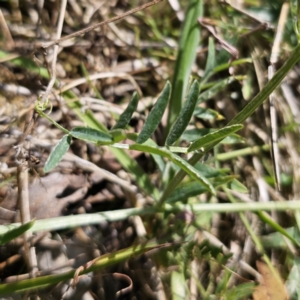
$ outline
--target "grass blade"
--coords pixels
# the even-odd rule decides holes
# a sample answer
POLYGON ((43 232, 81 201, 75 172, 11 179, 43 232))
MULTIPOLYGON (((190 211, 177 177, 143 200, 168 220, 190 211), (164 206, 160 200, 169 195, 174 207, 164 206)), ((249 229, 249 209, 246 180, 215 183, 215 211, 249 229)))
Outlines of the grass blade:
POLYGON ((121 114, 119 119, 115 126, 111 129, 123 129, 126 127, 130 120, 133 114, 137 107, 139 99, 138 93, 136 92, 135 91, 127 107, 123 113, 121 114))
MULTIPOLYGON (((194 197, 206 192, 207 190, 204 186, 200 185, 199 184, 198 182, 194 181, 192 182, 186 183, 185 185, 176 189, 166 201, 168 203, 174 203, 178 201, 182 201, 187 198, 194 197)), ((214 187, 217 187, 227 183, 235 179, 237 177, 235 176, 230 175, 228 176, 224 176, 220 178, 216 178, 211 180, 214 187)))
POLYGON ((300 245, 298 241, 291 235, 289 234, 287 230, 286 230, 276 222, 267 214, 265 212, 259 211, 258 210, 257 214, 262 221, 267 224, 271 227, 276 231, 279 232, 286 237, 297 246, 299 247, 300 245))
POLYGON ((169 81, 168 80, 162 92, 158 98, 153 108, 149 114, 141 131, 141 132, 138 137, 136 143, 140 144, 144 143, 147 139, 149 139, 159 124, 161 120, 169 100, 171 91, 171 85, 169 81))
POLYGON ((168 136, 166 141, 166 145, 171 145, 177 141, 181 136, 184 131, 188 125, 195 109, 195 108, 200 90, 200 86, 197 80, 196 82, 196 79, 192 85, 183 108, 180 112, 180 113, 177 119, 173 125, 168 136))
POLYGON ((226 86, 230 84, 236 80, 237 79, 233 77, 229 77, 225 79, 220 81, 214 85, 210 88, 200 94, 197 101, 197 104, 199 104, 208 100, 218 93, 219 92, 223 90, 226 86))
POLYGON ((200 39, 200 34, 201 30, 199 25, 197 19, 203 15, 203 0, 190 0, 189 5, 186 12, 185 17, 182 33, 179 44, 179 48, 176 62, 174 75, 172 83, 172 95, 170 100, 168 120, 166 131, 168 133, 171 126, 175 121, 181 110, 185 91, 186 91, 192 66, 195 60, 197 51, 197 47, 199 43, 200 39))
POLYGON ((71 136, 69 135, 65 135, 54 148, 50 154, 45 164, 44 168, 44 172, 46 173, 50 171, 60 162, 64 155, 68 150, 70 146, 71 142, 71 136))
MULTIPOLYGON (((171 246, 171 244, 162 244, 160 245, 155 242, 151 241, 147 243, 143 243, 111 253, 103 255, 99 257, 94 262, 90 267, 84 269, 79 275, 86 274, 98 270, 102 270, 107 267, 141 254, 154 249, 157 249, 171 246)), ((0 284, 0 295, 5 295, 11 293, 18 293, 23 292, 28 290, 39 289, 47 286, 51 284, 55 284, 61 281, 65 281, 74 277, 76 270, 71 270, 71 271, 58 274, 44 276, 8 283, 0 284)))
POLYGON ((108 133, 102 131, 87 127, 83 127, 79 126, 80 127, 75 127, 70 131, 70 135, 76 138, 86 141, 99 144, 100 145, 108 145, 113 143, 113 139, 111 135, 108 133))
POLYGON ((191 144, 192 145, 188 148, 188 152, 190 152, 195 151, 212 143, 215 143, 222 140, 228 136, 229 135, 243 128, 243 125, 239 124, 235 125, 229 126, 227 126, 223 128, 212 133, 210 133, 200 138, 191 144))
POLYGON ((213 72, 215 65, 215 50, 214 39, 211 37, 209 37, 208 54, 205 70, 204 74, 202 78, 202 82, 205 82, 213 73, 213 72))
MULTIPOLYGON (((114 222, 128 219, 131 216, 137 215, 142 216, 150 216, 160 211, 157 207, 148 207, 138 208, 134 208, 122 209, 97 213, 93 213, 67 216, 37 220, 29 231, 34 232, 60 230, 82 226, 86 226, 103 222, 114 222)), ((175 212, 179 210, 185 211, 191 211, 196 214, 209 212, 214 213, 225 213, 248 212, 255 212, 264 210, 267 211, 283 211, 290 210, 294 212, 300 210, 300 200, 289 200, 291 201, 279 202, 274 201, 266 202, 232 203, 204 203, 188 204, 176 203, 176 205, 166 203, 163 212, 175 212)), ((10 228, 20 226, 20 223, 13 223, 8 226, 6 225, 0 225, 0 234, 6 233, 10 228)))
POLYGON ((3 245, 14 239, 18 237, 24 233, 28 230, 34 225, 35 221, 36 220, 33 220, 29 222, 12 229, 8 231, 3 234, 0 234, 0 245, 3 245))

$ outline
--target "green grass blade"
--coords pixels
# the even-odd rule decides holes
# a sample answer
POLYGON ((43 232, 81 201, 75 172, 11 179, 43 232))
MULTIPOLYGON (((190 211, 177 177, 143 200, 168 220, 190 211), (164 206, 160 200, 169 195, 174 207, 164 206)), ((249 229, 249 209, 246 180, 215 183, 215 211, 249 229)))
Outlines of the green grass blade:
POLYGON ((54 148, 50 154, 45 164, 44 168, 44 172, 46 173, 50 171, 60 162, 64 155, 68 150, 70 146, 71 142, 71 136, 69 135, 65 135, 54 148))
POLYGON ((108 145, 113 143, 113 136, 108 133, 102 131, 87 127, 83 127, 79 126, 80 127, 75 127, 70 131, 70 135, 75 138, 89 142, 96 143, 100 145, 108 145))
POLYGON ((202 82, 205 82, 213 73, 215 65, 216 60, 215 57, 215 50, 214 39, 211 37, 209 37, 208 54, 205 70, 204 74, 202 78, 202 82))
POLYGON ((88 127, 92 128, 106 132, 108 132, 108 130, 99 120, 95 118, 93 113, 90 110, 86 109, 83 110, 83 106, 79 101, 75 100, 73 100, 78 98, 73 92, 69 91, 63 93, 64 98, 69 108, 71 108, 77 115, 88 127))
POLYGON ((197 19, 203 15, 203 0, 190 0, 185 16, 185 19, 181 36, 179 44, 179 48, 177 57, 176 62, 174 75, 172 83, 172 95, 170 101, 169 108, 168 121, 166 131, 167 134, 171 126, 175 121, 181 110, 182 104, 187 87, 192 66, 194 62, 196 57, 197 47, 199 43, 200 39, 200 33, 201 31, 197 19))
POLYGON ((140 144, 144 143, 147 139, 149 139, 159 124, 162 118, 169 100, 170 98, 171 89, 171 85, 169 81, 168 81, 165 86, 163 90, 157 100, 154 106, 149 114, 141 131, 141 132, 138 137, 136 142, 140 144))
POLYGON ((188 125, 195 109, 200 89, 200 85, 196 79, 192 85, 183 108, 174 124, 173 124, 169 134, 166 140, 166 145, 171 145, 177 141, 181 136, 184 131, 188 125))
POLYGON ((227 137, 229 135, 243 128, 243 125, 238 124, 240 125, 237 125, 227 126, 223 128, 212 133, 210 133, 200 138, 191 144, 192 145, 188 148, 188 152, 190 152, 195 151, 212 143, 215 143, 220 141, 227 137))
MULTIPOLYGON (((133 246, 128 248, 124 249, 108 254, 103 255, 98 258, 89 268, 85 268, 79 275, 86 274, 97 270, 101 270, 109 266, 114 265, 120 262, 154 249, 158 249, 164 247, 170 247, 172 244, 165 244, 159 245, 155 242, 151 241, 150 242, 133 246)), ((5 295, 11 293, 18 293, 34 289, 39 289, 47 286, 53 284, 73 278, 75 274, 76 270, 71 271, 58 274, 50 275, 18 281, 12 283, 0 284, 0 295, 5 295)))
POLYGON ((285 77, 287 74, 300 59, 300 43, 291 55, 286 61, 284 65, 279 69, 273 77, 262 89, 239 114, 230 121, 228 125, 240 124, 244 122, 248 117, 252 115, 255 110, 263 103, 276 88, 285 77))
POLYGON ((8 231, 3 234, 0 234, 0 245, 3 245, 16 238, 20 236, 28 230, 34 225, 35 221, 36 220, 33 220, 29 222, 12 229, 8 231))
POLYGON ((171 274, 171 290, 172 300, 181 300, 189 298, 187 296, 187 294, 188 288, 186 284, 186 277, 183 275, 185 275, 182 270, 177 270, 179 271, 173 271, 171 274))
POLYGON ((297 246, 299 247, 300 245, 298 241, 291 235, 281 226, 276 222, 268 215, 266 213, 258 211, 257 214, 262 221, 267 224, 271 227, 278 232, 279 232, 286 237, 297 246))
MULTIPOLYGON (((23 68, 27 71, 29 71, 33 73, 38 74, 43 77, 45 78, 49 78, 49 76, 48 72, 46 68, 40 67, 31 59, 27 57, 24 57, 20 56, 18 57, 13 59, 9 61, 9 63, 19 67, 23 68)), ((7 57, 12 55, 3 51, 0 51, 0 59, 6 58, 7 57)))
MULTIPOLYGON (((300 210, 300 200, 289 200, 291 201, 279 202, 275 201, 263 202, 235 203, 205 203, 189 204, 177 203, 165 204, 163 211, 153 207, 133 208, 95 213, 75 215, 66 216, 41 220, 37 220, 29 230, 31 232, 49 231, 60 230, 82 226, 86 226, 96 224, 103 222, 112 222, 126 220, 131 216, 137 215, 142 216, 150 216, 159 212, 175 212, 179 210, 184 211, 191 211, 196 214, 209 212, 214 213, 230 213, 243 212, 272 211, 283 211, 290 210, 294 212, 300 210)), ((6 225, 0 225, 0 234, 5 233, 11 229, 20 226, 20 223, 13 223, 8 226, 6 225)))
POLYGON ((204 177, 202 175, 197 169, 192 166, 186 161, 179 156, 166 149, 163 149, 146 145, 133 144, 135 145, 130 145, 129 149, 155 154, 165 157, 172 161, 172 162, 178 166, 188 174, 195 180, 207 188, 207 190, 213 194, 215 194, 215 190, 214 188, 208 180, 204 177))
MULTIPOLYGON (((187 183, 186 184, 179 188, 175 189, 171 196, 165 201, 168 203, 174 203, 178 201, 182 201, 188 198, 193 197, 194 197, 203 193, 207 192, 206 188, 195 181, 187 183)), ((216 187, 226 184, 234 179, 238 176, 234 176, 230 175, 228 176, 224 176, 220 178, 217 178, 210 180, 213 186, 216 187)))
POLYGON ((124 168, 126 170, 130 172, 136 181, 138 186, 146 193, 149 195, 153 195, 154 199, 157 200, 159 196, 159 193, 157 189, 152 185, 151 181, 147 175, 141 168, 138 164, 128 153, 121 149, 110 147, 110 149, 124 168))
POLYGON ((220 81, 215 84, 210 88, 200 94, 197 101, 197 104, 199 104, 208 100, 224 89, 227 86, 236 80, 237 79, 232 76, 220 81))
POLYGON ((137 108, 139 97, 137 92, 134 92, 134 93, 127 107, 123 113, 121 114, 119 119, 115 126, 111 129, 123 129, 126 127, 130 120, 134 112, 137 108))
POLYGON ((95 85, 93 83, 91 79, 90 80, 90 76, 83 62, 81 62, 80 67, 84 76, 87 80, 88 85, 89 85, 98 99, 104 99, 100 93, 99 92, 95 85))

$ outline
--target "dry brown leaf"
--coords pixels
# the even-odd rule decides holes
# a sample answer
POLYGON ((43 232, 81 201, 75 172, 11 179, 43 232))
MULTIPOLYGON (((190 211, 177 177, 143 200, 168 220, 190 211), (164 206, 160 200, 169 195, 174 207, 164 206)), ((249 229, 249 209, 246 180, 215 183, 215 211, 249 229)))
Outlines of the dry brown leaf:
MULTIPOLYGON (((30 208, 31 218, 42 219, 61 216, 63 214, 63 210, 68 206, 68 204, 77 202, 81 200, 85 197, 88 188, 88 184, 85 176, 72 174, 62 174, 55 172, 57 173, 52 173, 34 182, 29 186, 30 208)), ((17 190, 9 190, 4 192, 4 196, 1 205, 6 211, 2 209, 0 212, 0 223, 9 223, 19 221, 19 217, 14 215, 17 208, 17 190), (11 219, 15 217, 15 220, 11 219)))
POLYGON ((262 262, 258 261, 256 262, 258 270, 261 273, 262 277, 262 284, 257 287, 256 288, 254 293, 253 294, 253 299, 256 300, 288 300, 289 298, 282 279, 276 269, 275 271, 271 269, 270 269, 268 265, 262 262))

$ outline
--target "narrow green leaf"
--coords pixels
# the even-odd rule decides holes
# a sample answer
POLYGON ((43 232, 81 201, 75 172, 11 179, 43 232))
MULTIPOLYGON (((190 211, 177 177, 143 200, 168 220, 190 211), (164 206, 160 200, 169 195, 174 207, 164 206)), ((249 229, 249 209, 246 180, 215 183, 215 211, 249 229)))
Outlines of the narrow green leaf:
POLYGON ((125 170, 129 171, 136 181, 139 187, 146 193, 150 195, 153 195, 154 199, 157 199, 159 194, 158 190, 153 185, 148 175, 142 169, 136 161, 136 160, 131 157, 127 152, 120 149, 115 148, 111 147, 110 149, 124 168, 125 170))
POLYGON ((215 194, 215 190, 211 183, 204 177, 202 175, 197 169, 192 166, 186 161, 179 156, 166 149, 159 148, 146 145, 135 144, 131 145, 130 145, 129 149, 155 154, 165 157, 172 161, 172 162, 178 166, 188 174, 195 180, 197 181, 207 188, 207 190, 211 192, 213 194, 215 194))
POLYGON ((102 131, 87 127, 74 127, 70 132, 71 135, 76 138, 86 141, 94 143, 96 143, 104 145, 108 145, 113 143, 113 139, 111 134, 102 131))
POLYGON ((210 120, 214 119, 219 120, 223 120, 224 118, 220 113, 214 110, 207 108, 201 107, 197 107, 194 112, 193 115, 200 119, 206 120, 210 120))
POLYGON ((213 72, 215 65, 215 50, 214 39, 211 37, 209 37, 208 53, 208 57, 207 58, 205 70, 204 74, 202 78, 202 81, 206 81, 206 80, 213 72))
MULTIPOLYGON (((182 201, 191 197, 194 197, 206 192, 207 190, 203 185, 199 185, 200 184, 196 181, 191 182, 187 183, 186 183, 181 187, 176 188, 169 198, 168 196, 166 202, 169 203, 174 203, 178 201, 182 201)), ((229 182, 236 178, 236 176, 228 175, 230 176, 224 176, 220 178, 216 178, 210 180, 213 186, 216 187, 220 186, 229 182)))
POLYGON ((171 125, 173 124, 181 111, 182 105, 190 76, 192 66, 195 61, 197 53, 197 49, 201 36, 201 28, 198 23, 198 18, 203 16, 203 0, 190 0, 187 10, 185 14, 185 18, 182 31, 180 37, 179 47, 176 61, 174 74, 172 82, 172 93, 169 106, 168 122, 166 128, 166 133, 170 132, 171 125))
POLYGON ((111 129, 123 129, 126 127, 130 120, 133 114, 137 107, 139 98, 137 91, 136 93, 135 91, 127 107, 123 113, 121 114, 119 119, 115 126, 111 129))
POLYGON ((140 144, 144 143, 152 134, 155 130, 159 124, 165 111, 167 105, 170 97, 171 88, 171 84, 168 80, 162 92, 158 98, 153 108, 149 114, 148 118, 146 120, 141 132, 138 137, 137 139, 137 143, 140 144))
POLYGON ((179 271, 173 271, 171 274, 171 289, 172 299, 175 300, 180 300, 187 299, 187 291, 186 280, 184 272, 179 269, 179 271))
POLYGON ((200 90, 200 86, 198 82, 198 81, 195 80, 191 87, 190 91, 189 92, 185 103, 182 110, 181 110, 177 119, 173 125, 168 136, 166 140, 166 145, 171 145, 177 141, 181 136, 184 131, 188 125, 195 109, 195 108, 200 90))
POLYGON ((197 101, 197 104, 199 104, 208 100, 221 91, 228 85, 235 81, 237 79, 234 77, 229 77, 225 79, 220 81, 207 90, 200 94, 197 101))
POLYGON ((50 171, 60 162, 64 155, 68 150, 70 146, 71 142, 71 136, 69 135, 65 135, 54 148, 50 154, 45 164, 44 168, 44 172, 46 173, 50 171))
POLYGON ((34 225, 35 221, 36 220, 33 220, 29 222, 12 229, 3 234, 0 234, 0 245, 2 245, 20 236, 28 230, 34 225))
POLYGON ((188 149, 188 152, 191 152, 197 150, 210 144, 219 141, 223 139, 229 135, 243 128, 243 125, 239 124, 236 125, 228 126, 227 126, 223 128, 212 133, 210 133, 200 138, 194 142, 192 144, 188 149))
MULTIPOLYGON (((146 252, 154 249, 158 249, 172 246, 172 244, 162 244, 160 245, 155 242, 151 241, 150 242, 137 245, 100 256, 95 260, 93 264, 81 271, 78 275, 87 274, 94 271, 98 270, 102 270, 108 267, 142 254, 146 252)), ((74 278, 76 271, 75 269, 68 271, 57 274, 52 274, 23 280, 19 280, 14 282, 0 284, 0 295, 4 295, 14 293, 18 293, 30 290, 35 290, 44 288, 49 286, 69 279, 74 278)))
MULTIPOLYGON (((192 128, 194 129, 189 129, 184 132, 182 136, 182 140, 184 140, 188 142, 193 142, 201 137, 202 137, 210 133, 212 133, 218 130, 219 129, 211 128, 192 128)), ((223 140, 219 143, 225 144, 244 143, 245 143, 245 139, 240 136, 241 135, 236 134, 232 134, 230 135, 229 135, 223 140)))
POLYGON ((300 245, 300 243, 282 227, 270 217, 267 213, 260 211, 258 211, 257 214, 262 221, 267 224, 271 227, 278 232, 279 232, 286 237, 297 246, 299 247, 300 245))
POLYGON ((236 191, 240 193, 249 193, 249 192, 246 186, 236 179, 234 180, 230 183, 230 184, 228 188, 232 190, 236 191))

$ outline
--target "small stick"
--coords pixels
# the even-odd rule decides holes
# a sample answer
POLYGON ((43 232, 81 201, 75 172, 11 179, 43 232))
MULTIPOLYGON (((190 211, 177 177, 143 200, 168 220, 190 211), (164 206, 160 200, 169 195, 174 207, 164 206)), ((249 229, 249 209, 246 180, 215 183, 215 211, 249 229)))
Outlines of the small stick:
MULTIPOLYGON (((269 96, 270 108, 271 130, 272 155, 275 178, 277 189, 279 192, 281 189, 280 175, 279 164, 280 158, 278 144, 278 136, 277 119, 277 115, 275 107, 275 95, 273 91, 269 96)), ((281 8, 281 12, 278 24, 277 31, 271 53, 270 64, 268 68, 268 74, 269 80, 271 80, 276 69, 276 64, 277 64, 280 51, 280 44, 282 40, 283 36, 284 28, 288 16, 289 8, 289 3, 284 3, 281 8)))
POLYGON ((0 28, 2 33, 4 37, 4 43, 1 45, 3 46, 8 50, 14 48, 15 44, 9 29, 5 19, 3 15, 1 8, 0 10, 0 28))
MULTIPOLYGON (((30 212, 29 196, 28 185, 28 169, 22 165, 19 165, 17 168, 18 193, 18 200, 21 217, 22 224, 26 223, 31 221, 30 212)), ((37 259, 35 249, 35 247, 31 246, 29 240, 32 236, 32 233, 27 231, 23 236, 24 240, 24 244, 25 254, 31 277, 35 277, 38 270, 37 265, 37 259)))
MULTIPOLYGON (((51 79, 47 87, 46 91, 43 95, 41 99, 42 104, 46 102, 53 87, 55 83, 56 77, 56 64, 59 47, 57 43, 54 48, 53 55, 53 57, 51 67, 52 70, 51 79)), ((57 28, 56 39, 59 39, 61 36, 66 8, 67 2, 67 0, 63 0, 61 3, 60 12, 60 14, 57 28)))
POLYGON ((123 19, 129 15, 133 14, 139 11, 143 10, 160 2, 164 0, 155 0, 151 2, 150 2, 138 7, 128 11, 120 16, 117 16, 105 21, 96 24, 71 34, 64 37, 47 43, 41 44, 41 47, 45 49, 54 45, 58 45, 62 42, 74 37, 84 34, 101 26, 123 19))
POLYGON ((32 118, 29 123, 25 129, 23 134, 18 144, 21 145, 22 145, 26 138, 32 131, 35 123, 38 117, 38 113, 34 112, 32 118))

